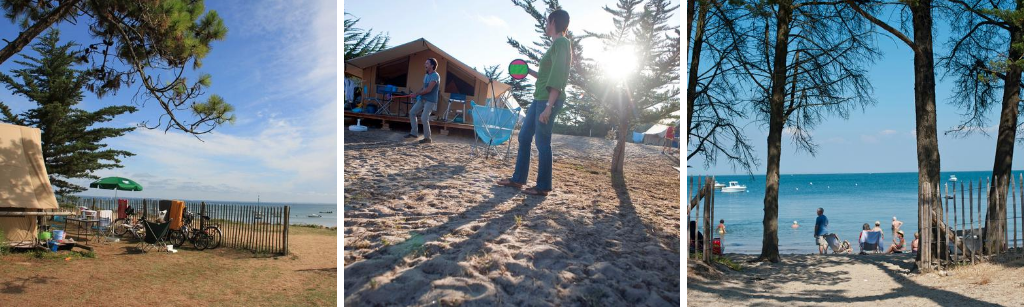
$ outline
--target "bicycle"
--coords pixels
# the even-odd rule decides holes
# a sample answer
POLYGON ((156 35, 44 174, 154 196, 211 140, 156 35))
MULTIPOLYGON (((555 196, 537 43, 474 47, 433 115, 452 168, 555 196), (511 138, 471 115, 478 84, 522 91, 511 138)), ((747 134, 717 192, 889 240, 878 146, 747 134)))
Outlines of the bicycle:
POLYGON ((211 237, 204 231, 197 231, 192 229, 190 225, 196 214, 187 211, 183 216, 183 226, 177 230, 173 230, 168 234, 168 238, 171 244, 178 247, 183 246, 186 240, 194 245, 197 250, 201 251, 207 249, 211 243, 211 237))
POLYGON ((123 237, 127 234, 132 234, 135 239, 142 240, 142 236, 139 235, 144 231, 144 227, 140 221, 142 219, 134 219, 130 217, 136 212, 130 205, 125 210, 125 214, 128 218, 118 218, 112 222, 109 232, 114 236, 119 237, 123 237))
MULTIPOLYGON (((219 247, 221 243, 222 234, 221 230, 217 224, 202 227, 204 233, 210 236, 210 244, 207 248, 211 249, 215 249, 219 247)), ((201 219, 205 221, 209 221, 211 217, 204 215, 200 215, 201 219)))

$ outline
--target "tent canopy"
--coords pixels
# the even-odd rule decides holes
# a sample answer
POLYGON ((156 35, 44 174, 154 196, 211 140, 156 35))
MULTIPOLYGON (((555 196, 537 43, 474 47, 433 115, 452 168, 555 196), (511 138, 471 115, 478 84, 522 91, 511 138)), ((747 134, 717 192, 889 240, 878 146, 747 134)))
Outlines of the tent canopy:
MULTIPOLYGON (((356 68, 363 69, 404 57, 414 53, 428 50, 439 54, 456 66, 460 72, 466 72, 474 78, 485 83, 488 82, 488 78, 483 74, 470 67, 423 38, 422 38, 400 45, 346 61, 346 73, 356 75, 356 68)), ((494 79, 494 95, 499 96, 510 88, 510 86, 494 79)))
POLYGON ((41 144, 41 129, 5 124, 0 123, 0 209, 6 208, 27 209, 57 209, 58 205, 44 163, 41 144))

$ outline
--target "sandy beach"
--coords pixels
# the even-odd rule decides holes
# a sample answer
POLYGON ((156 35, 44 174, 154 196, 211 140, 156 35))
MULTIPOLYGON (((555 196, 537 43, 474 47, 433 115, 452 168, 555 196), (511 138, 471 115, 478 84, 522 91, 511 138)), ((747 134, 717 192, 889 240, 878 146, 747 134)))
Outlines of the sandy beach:
POLYGON ((687 304, 693 306, 801 306, 824 305, 881 306, 1024 306, 1020 293, 1024 286, 1024 260, 1010 256, 993 262, 958 267, 950 270, 924 274, 911 273, 914 259, 912 254, 882 255, 783 255, 781 263, 747 263, 754 255, 726 254, 735 262, 744 266, 740 272, 733 271, 721 266, 717 273, 708 274, 707 266, 692 263, 688 264, 687 283, 687 304))
MULTIPOLYGON (((509 160, 470 158, 471 138, 435 135, 431 145, 402 140, 406 130, 384 131, 373 129, 368 132, 345 132, 344 303, 356 306, 398 305, 462 305, 477 306, 510 305, 617 305, 678 306, 680 302, 679 269, 679 186, 678 155, 660 155, 660 147, 628 144, 625 178, 615 185, 609 171, 613 140, 555 135, 552 142, 554 150, 553 192, 547 198, 529 196, 511 188, 495 186, 494 182, 512 175, 515 146, 509 160)), ((535 161, 527 187, 534 185, 535 161)))

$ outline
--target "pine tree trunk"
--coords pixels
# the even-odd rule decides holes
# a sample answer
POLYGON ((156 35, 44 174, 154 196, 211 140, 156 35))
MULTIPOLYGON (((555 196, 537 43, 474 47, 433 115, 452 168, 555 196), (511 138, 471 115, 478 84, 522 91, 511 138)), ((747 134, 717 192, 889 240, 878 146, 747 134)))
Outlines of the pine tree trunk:
POLYGON ((782 133, 785 123, 785 90, 786 90, 788 43, 790 31, 790 22, 792 18, 792 7, 790 2, 784 0, 779 6, 777 25, 777 31, 774 49, 771 96, 769 101, 770 107, 769 132, 767 140, 768 156, 767 162, 766 189, 764 199, 763 238, 761 255, 754 261, 769 261, 775 263, 781 261, 778 249, 778 197, 779 187, 782 133))
POLYGON ((14 40, 9 42, 3 49, 0 49, 0 65, 19 52, 30 43, 44 31, 68 16, 75 11, 75 8, 81 0, 74 0, 72 1, 65 1, 52 10, 51 12, 21 32, 14 40))
POLYGON ((1021 75, 1022 70, 1020 66, 1012 60, 1021 58, 1023 53, 1018 44, 1024 43, 1021 29, 1015 26, 1011 26, 1010 37, 1010 44, 1008 52, 1010 61, 1004 83, 1004 89, 998 134, 992 174, 993 186, 989 194, 985 236, 985 249, 990 253, 1002 251, 1006 243, 1005 240, 1007 208, 1006 199, 1010 177, 1019 111, 1018 111, 1021 75))
POLYGON ((691 47, 691 57, 688 68, 689 70, 687 89, 687 125, 687 142, 689 145, 689 138, 692 132, 693 126, 692 119, 694 112, 694 106, 697 95, 697 89, 700 60, 700 53, 702 49, 705 24, 708 11, 707 5, 701 5, 699 9, 700 11, 697 22, 696 31, 693 35, 692 39, 693 43, 691 47))
POLYGON ((628 128, 629 122, 629 118, 624 113, 619 115, 619 124, 617 129, 618 133, 618 136, 614 150, 611 168, 611 174, 622 174, 624 166, 626 141, 629 139, 628 133, 630 133, 628 128))
MULTIPOLYGON (((911 10, 914 35, 914 62, 915 80, 914 78, 917 151, 919 175, 919 193, 918 198, 919 210, 918 219, 919 231, 922 236, 932 237, 930 232, 920 228, 924 223, 925 214, 923 210, 934 210, 930 215, 942 219, 942 213, 937 201, 931 202, 926 201, 937 198, 931 194, 940 180, 940 158, 938 148, 936 117, 934 60, 932 48, 932 29, 931 0, 920 0, 907 3, 911 10)), ((924 272, 930 271, 930 263, 922 263, 920 252, 918 258, 918 267, 924 272)), ((937 248, 931 246, 933 254, 937 254, 937 248)), ((927 242, 931 240, 921 240, 927 242)))

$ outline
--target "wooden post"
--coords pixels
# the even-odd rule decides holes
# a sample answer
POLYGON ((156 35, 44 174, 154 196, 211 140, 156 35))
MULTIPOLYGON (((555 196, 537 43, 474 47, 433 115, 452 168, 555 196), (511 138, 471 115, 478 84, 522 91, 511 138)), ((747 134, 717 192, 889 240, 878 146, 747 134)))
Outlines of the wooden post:
MULTIPOLYGON (((942 260, 943 262, 947 262, 951 259, 950 250, 948 245, 949 241, 949 220, 950 222, 949 213, 949 209, 953 202, 956 202, 954 197, 952 202, 949 198, 943 197, 944 207, 944 226, 942 229, 943 234, 942 237, 944 242, 946 242, 947 246, 943 252, 944 256, 942 260)), ((952 192, 950 189, 948 183, 945 185, 946 195, 953 195, 949 193, 955 193, 955 185, 952 192)), ((955 239, 954 241, 954 248, 955 246, 955 239)))
POLYGON ((288 242, 290 214, 290 207, 285 205, 284 210, 284 223, 283 240, 284 254, 287 255, 288 253, 288 246, 289 248, 288 242))
POLYGON ((711 250, 713 256, 713 243, 715 235, 713 234, 717 233, 717 224, 714 223, 715 218, 714 217, 714 210, 715 208, 713 190, 715 180, 712 175, 711 183, 709 186, 711 190, 711 193, 707 195, 710 199, 710 215, 709 215, 712 227, 711 232, 707 236, 710 247, 709 250, 711 250))
POLYGON ((1010 183, 1009 183, 1011 199, 1012 199, 1010 205, 1013 209, 1013 234, 1014 234, 1013 238, 1013 242, 1014 250, 1018 249, 1017 248, 1017 231, 1016 214, 1017 216, 1016 206, 1017 200, 1015 192, 1016 192, 1016 183, 1014 179, 1011 174, 1010 179, 1010 183))
MULTIPOLYGON (((711 264, 710 245, 710 240, 709 240, 711 228, 710 223, 710 202, 711 198, 706 196, 704 199, 705 200, 704 204, 703 235, 703 259, 707 264, 711 264)), ((710 178, 705 177, 703 189, 707 191, 709 186, 713 186, 710 183, 710 178)))

